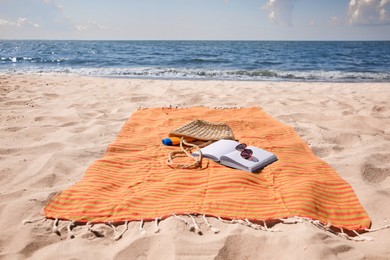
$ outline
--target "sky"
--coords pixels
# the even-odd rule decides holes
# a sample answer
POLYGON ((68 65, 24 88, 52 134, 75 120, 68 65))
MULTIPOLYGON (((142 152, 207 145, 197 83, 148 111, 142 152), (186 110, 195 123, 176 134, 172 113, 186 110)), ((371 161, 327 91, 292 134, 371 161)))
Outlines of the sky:
POLYGON ((61 39, 94 40, 390 40, 390 0, 109 0, 0 0, 0 39, 61 39))

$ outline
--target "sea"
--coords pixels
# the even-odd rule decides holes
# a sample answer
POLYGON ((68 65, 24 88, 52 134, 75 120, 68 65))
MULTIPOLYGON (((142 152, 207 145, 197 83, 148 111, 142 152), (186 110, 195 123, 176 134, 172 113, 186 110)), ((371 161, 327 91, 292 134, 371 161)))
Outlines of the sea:
POLYGON ((239 80, 256 81, 309 81, 332 82, 390 82, 390 41, 86 41, 64 40, 60 41, 48 40, 0 40, 0 73, 48 73, 82 75, 101 77, 115 77, 149 79, 239 80))

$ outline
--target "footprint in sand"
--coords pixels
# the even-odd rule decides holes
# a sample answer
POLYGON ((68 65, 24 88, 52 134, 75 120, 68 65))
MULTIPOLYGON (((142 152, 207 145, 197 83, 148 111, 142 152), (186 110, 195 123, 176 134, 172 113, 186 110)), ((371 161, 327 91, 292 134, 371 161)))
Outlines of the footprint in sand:
POLYGON ((142 237, 132 242, 127 246, 120 251, 115 257, 117 259, 146 259, 146 256, 149 256, 148 259, 174 259, 176 254, 175 253, 175 242, 173 241, 171 236, 163 235, 164 236, 152 236, 142 237), (163 255, 160 254, 163 252, 163 255))
POLYGON ((379 184, 385 180, 386 178, 390 176, 390 168, 379 168, 371 164, 365 164, 362 166, 362 170, 361 170, 364 181, 375 184, 379 184))
POLYGON ((359 134, 349 133, 342 133, 330 138, 329 137, 327 141, 328 141, 333 144, 342 145, 349 145, 361 141, 361 137, 359 134))
POLYGON ((362 165, 361 169, 361 173, 364 181, 374 184, 379 184, 383 182, 387 177, 390 177, 390 167, 384 165, 389 165, 388 163, 390 160, 390 155, 380 154, 373 154, 373 155, 367 158, 365 163, 362 165), (383 165, 382 167, 380 166, 383 165))
POLYGON ((146 101, 150 98, 146 96, 138 96, 136 97, 132 97, 130 100, 130 102, 137 102, 146 101))

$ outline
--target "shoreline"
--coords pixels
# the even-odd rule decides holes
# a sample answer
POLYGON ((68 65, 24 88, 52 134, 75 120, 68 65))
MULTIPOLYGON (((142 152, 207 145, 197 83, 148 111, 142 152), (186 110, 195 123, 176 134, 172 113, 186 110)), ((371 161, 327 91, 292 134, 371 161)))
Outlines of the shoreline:
POLYGON ((98 75, 84 75, 76 73, 38 72, 10 72, 0 71, 0 75, 1 79, 12 77, 36 77, 61 78, 69 78, 74 77, 82 79, 92 79, 115 80, 142 81, 159 81, 166 82, 164 81, 193 82, 214 82, 251 83, 259 83, 260 85, 278 83, 284 84, 285 83, 289 84, 312 85, 322 85, 327 84, 332 85, 349 84, 360 84, 365 85, 369 84, 380 85, 386 85, 390 86, 390 81, 364 81, 364 79, 358 79, 350 81, 332 81, 320 80, 286 79, 287 80, 279 79, 249 80, 245 79, 231 79, 189 78, 190 79, 182 78, 157 78, 149 77, 151 78, 120 76, 98 75))
MULTIPOLYGON (((384 258, 390 255, 388 245, 390 241, 389 229, 367 234, 375 241, 358 243, 341 238, 305 223, 276 226, 284 232, 273 233, 256 230, 237 224, 225 224, 210 218, 211 223, 222 231, 219 235, 207 232, 201 237, 188 230, 184 224, 172 218, 161 221, 161 233, 142 235, 138 232, 138 223, 131 223, 128 230, 120 241, 114 242, 109 235, 101 238, 87 236, 82 230, 74 229, 79 234, 73 239, 59 236, 52 232, 50 221, 34 224, 23 225, 22 221, 39 213, 52 196, 77 182, 91 163, 101 158, 107 147, 115 138, 123 124, 136 109, 150 107, 175 107, 204 106, 221 108, 258 106, 274 118, 293 128, 310 147, 317 156, 332 166, 352 187, 361 203, 371 217, 374 228, 390 224, 390 165, 390 122, 390 83, 359 83, 260 81, 139 79, 94 77, 68 75, 20 74, 0 74, 0 102, 2 107, 0 124, 1 198, 1 227, 4 236, 0 241, 0 256, 7 258, 83 258, 87 256, 99 259, 133 255, 155 257, 164 252, 167 258, 184 257, 187 251, 189 258, 210 257, 236 257, 273 256, 280 259, 287 255, 297 259, 304 257, 319 258, 335 257, 352 258, 384 258), (277 245, 284 245, 284 250, 279 250, 277 245), (94 248, 99 254, 93 253, 94 248)), ((152 230, 153 223, 145 223, 146 230, 152 230)))
POLYGON ((15 75, 22 75, 31 76, 35 75, 46 76, 72 77, 91 78, 115 79, 132 80, 149 80, 172 81, 206 81, 249 82, 264 82, 269 83, 273 82, 278 83, 312 83, 349 84, 357 83, 378 84, 390 84, 390 79, 383 80, 379 80, 359 78, 347 80, 347 79, 342 80, 338 79, 332 80, 315 79, 291 78, 288 77, 284 78, 276 78, 254 79, 249 79, 241 78, 243 79, 225 78, 201 78, 159 77, 148 77, 126 76, 116 75, 112 76, 108 75, 88 75, 80 73, 74 72, 31 72, 27 71, 23 72, 16 72, 16 69, 14 72, 10 71, 0 71, 0 76, 15 75))

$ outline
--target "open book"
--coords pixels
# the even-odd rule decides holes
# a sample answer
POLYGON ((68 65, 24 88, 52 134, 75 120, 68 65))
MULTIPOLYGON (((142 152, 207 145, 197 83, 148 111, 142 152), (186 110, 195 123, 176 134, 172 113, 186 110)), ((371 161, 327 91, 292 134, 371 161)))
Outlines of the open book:
MULTIPOLYGON (((250 158, 246 159, 241 156, 241 150, 237 150, 236 148, 240 143, 236 141, 230 140, 220 140, 200 149, 204 158, 208 158, 218 162, 226 166, 250 172, 255 172, 263 168, 269 164, 277 160, 277 157, 272 153, 254 146, 249 146, 245 148, 254 151, 250 158)), ((199 156, 199 152, 194 152, 193 155, 195 156, 199 156)))

